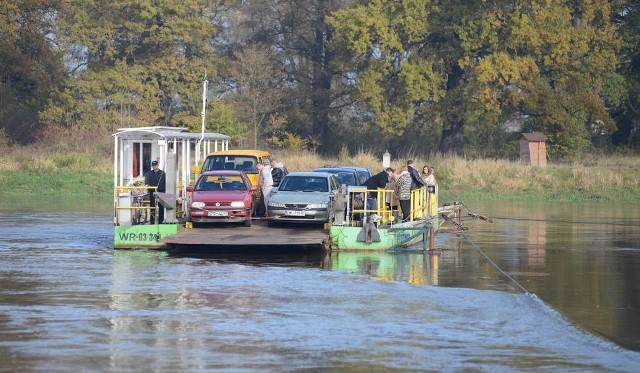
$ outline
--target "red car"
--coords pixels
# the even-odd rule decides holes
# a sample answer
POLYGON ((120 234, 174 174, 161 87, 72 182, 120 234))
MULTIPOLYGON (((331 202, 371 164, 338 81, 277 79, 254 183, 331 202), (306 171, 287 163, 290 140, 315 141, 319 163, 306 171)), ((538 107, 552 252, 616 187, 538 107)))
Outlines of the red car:
POLYGON ((258 186, 253 186, 245 173, 241 171, 229 170, 204 172, 193 186, 188 186, 187 191, 191 192, 191 202, 189 206, 189 220, 195 224, 200 223, 243 222, 246 227, 251 226, 251 217, 257 205, 259 198, 258 186))

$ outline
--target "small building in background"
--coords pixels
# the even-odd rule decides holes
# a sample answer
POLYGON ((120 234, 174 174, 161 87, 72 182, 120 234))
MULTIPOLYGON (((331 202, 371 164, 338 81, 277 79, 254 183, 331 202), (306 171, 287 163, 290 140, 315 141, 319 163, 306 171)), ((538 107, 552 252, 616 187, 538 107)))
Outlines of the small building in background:
POLYGON ((530 133, 523 133, 520 139, 520 158, 523 163, 536 166, 546 166, 547 162, 546 153, 546 144, 547 136, 540 132, 534 132, 530 133))

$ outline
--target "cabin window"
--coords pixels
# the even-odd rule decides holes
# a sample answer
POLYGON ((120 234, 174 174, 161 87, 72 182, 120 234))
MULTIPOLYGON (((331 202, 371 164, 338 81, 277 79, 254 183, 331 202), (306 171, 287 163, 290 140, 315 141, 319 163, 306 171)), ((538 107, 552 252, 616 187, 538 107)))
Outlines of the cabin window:
POLYGON ((151 169, 151 143, 141 142, 133 142, 132 161, 132 173, 134 178, 137 177, 142 176, 151 169))

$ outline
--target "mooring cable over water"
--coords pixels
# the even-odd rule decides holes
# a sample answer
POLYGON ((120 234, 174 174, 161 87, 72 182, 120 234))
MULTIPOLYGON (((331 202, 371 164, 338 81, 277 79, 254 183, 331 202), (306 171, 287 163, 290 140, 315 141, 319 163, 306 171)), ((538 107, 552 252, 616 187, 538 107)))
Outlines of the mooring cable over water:
POLYGON ((472 246, 486 258, 497 270, 514 283, 527 295, 530 295, 529 291, 525 288, 516 280, 498 266, 480 247, 463 231, 459 232, 470 242, 472 246))
POLYGON ((526 218, 516 217, 500 217, 492 216, 491 219, 498 220, 506 220, 523 221, 544 222, 557 223, 576 224, 580 224, 589 225, 591 224, 603 226, 621 226, 636 227, 638 223, 619 223, 596 221, 579 221, 565 220, 543 219, 526 218))
POLYGON ((454 202, 466 208, 469 215, 475 219, 479 218, 486 221, 493 222, 493 220, 505 220, 522 221, 543 222, 554 223, 577 224, 591 225, 608 226, 613 226, 634 227, 638 226, 638 222, 620 223, 613 222, 591 221, 576 221, 572 220, 552 219, 548 219, 528 218, 508 216, 509 217, 499 216, 493 216, 489 217, 476 213, 469 208, 464 202, 460 201, 461 202, 454 202))
MULTIPOLYGON (((479 253, 481 253, 485 258, 490 263, 501 273, 515 284, 527 295, 531 295, 527 289, 525 288, 516 280, 506 272, 499 267, 469 236, 465 231, 465 229, 462 229, 458 232, 463 235, 479 253)), ((466 208, 469 214, 474 217, 482 217, 482 220, 486 220, 492 222, 492 218, 489 218, 479 214, 475 213, 466 205, 462 202, 456 202, 466 208)))

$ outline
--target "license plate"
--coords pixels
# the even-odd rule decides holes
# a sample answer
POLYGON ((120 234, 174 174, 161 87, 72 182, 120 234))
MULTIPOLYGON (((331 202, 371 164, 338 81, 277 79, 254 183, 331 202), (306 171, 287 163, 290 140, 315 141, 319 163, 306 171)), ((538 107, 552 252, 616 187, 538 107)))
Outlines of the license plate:
POLYGON ((285 215, 290 216, 305 216, 305 211, 298 211, 290 210, 286 210, 285 213, 285 215))
POLYGON ((213 217, 215 217, 228 216, 228 212, 226 211, 208 211, 208 216, 213 217))

